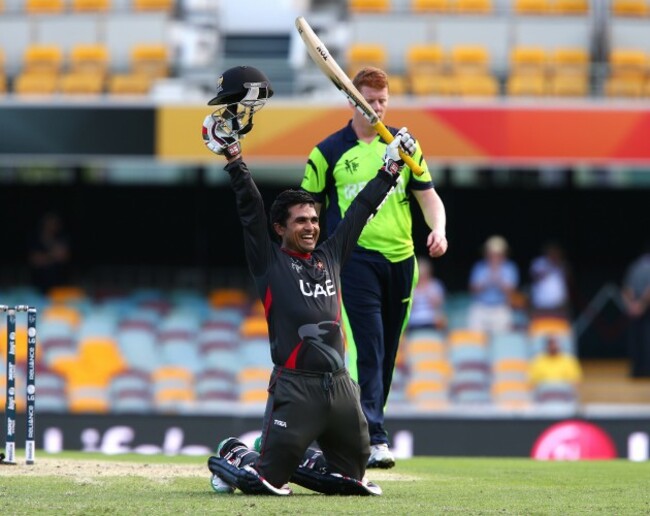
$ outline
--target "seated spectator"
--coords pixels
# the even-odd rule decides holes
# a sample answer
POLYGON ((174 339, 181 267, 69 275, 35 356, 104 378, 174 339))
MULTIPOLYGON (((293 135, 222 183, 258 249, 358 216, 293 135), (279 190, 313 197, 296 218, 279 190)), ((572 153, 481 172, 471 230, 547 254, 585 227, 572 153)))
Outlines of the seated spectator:
POLYGON ((534 387, 542 383, 555 382, 564 382, 576 385, 582 379, 582 371, 579 362, 573 355, 565 353, 561 351, 557 337, 553 335, 549 335, 547 340, 545 352, 538 355, 531 361, 529 375, 530 382, 534 387))
POLYGON ((50 212, 44 215, 39 223, 37 231, 29 245, 28 257, 33 283, 41 292, 45 293, 53 287, 63 285, 68 282, 68 268, 70 257, 69 242, 64 230, 62 221, 58 214, 50 212))
POLYGON ((549 243, 544 248, 543 254, 533 260, 530 267, 531 285, 530 308, 532 317, 547 316, 569 318, 569 301, 567 279, 567 269, 562 249, 558 244, 549 243))
POLYGON ((513 313, 510 303, 510 297, 517 287, 519 280, 519 273, 516 265, 511 261, 507 259, 508 245, 505 239, 500 236, 491 236, 484 245, 484 258, 474 265, 471 272, 469 286, 472 293, 472 302, 469 308, 468 319, 468 328, 491 332, 509 331, 513 325, 513 313))
POLYGON ((419 272, 418 281, 413 293, 413 301, 407 330, 424 329, 434 329, 441 330, 446 328, 447 321, 442 309, 445 298, 445 290, 443 284, 438 278, 434 277, 434 268, 432 263, 427 257, 421 256, 417 260, 419 272))

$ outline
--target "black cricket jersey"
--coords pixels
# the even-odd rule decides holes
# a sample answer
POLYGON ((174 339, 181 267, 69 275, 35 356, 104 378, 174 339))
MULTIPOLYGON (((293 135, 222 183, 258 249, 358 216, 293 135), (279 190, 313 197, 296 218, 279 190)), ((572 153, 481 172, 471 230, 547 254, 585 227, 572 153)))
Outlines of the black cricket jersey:
POLYGON ((300 254, 282 248, 271 239, 263 201, 246 165, 240 158, 226 166, 236 198, 237 207, 244 234, 245 251, 249 268, 264 306, 268 326, 272 361, 278 366, 309 371, 334 372, 344 367, 344 344, 341 319, 340 269, 352 252, 363 228, 395 185, 393 176, 382 170, 360 192, 331 236, 319 245, 312 253, 300 254))

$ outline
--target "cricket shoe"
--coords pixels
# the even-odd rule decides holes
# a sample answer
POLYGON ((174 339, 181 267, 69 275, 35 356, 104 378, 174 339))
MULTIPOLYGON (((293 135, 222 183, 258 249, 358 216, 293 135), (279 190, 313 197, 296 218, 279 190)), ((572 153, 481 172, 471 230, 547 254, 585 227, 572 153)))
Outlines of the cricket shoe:
POLYGON ((212 488, 216 493, 221 494, 233 494, 236 489, 227 483, 216 474, 212 474, 210 482, 212 488))
POLYGON ((377 444, 371 445, 370 449, 371 453, 367 464, 367 468, 375 468, 388 469, 395 466, 395 459, 389 449, 387 444, 377 444))

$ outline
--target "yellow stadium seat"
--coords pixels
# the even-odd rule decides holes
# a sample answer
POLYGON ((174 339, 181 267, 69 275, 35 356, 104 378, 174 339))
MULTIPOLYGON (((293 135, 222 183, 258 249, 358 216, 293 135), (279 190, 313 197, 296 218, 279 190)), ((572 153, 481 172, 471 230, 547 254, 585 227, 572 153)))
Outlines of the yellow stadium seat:
POLYGON ((443 72, 445 63, 442 47, 439 45, 430 44, 432 45, 414 45, 408 48, 406 56, 406 63, 407 75, 412 76, 429 74, 439 74, 443 72))
POLYGON ((624 77, 611 77, 606 80, 605 85, 605 92, 608 97, 617 97, 638 98, 644 96, 644 82, 642 78, 636 77, 624 77))
POLYGON ((261 316, 251 316, 245 318, 240 328, 240 335, 245 338, 258 337, 268 337, 268 327, 266 319, 261 316))
POLYGON ((453 78, 447 75, 420 75, 416 74, 410 77, 410 84, 411 92, 415 95, 422 96, 426 95, 447 96, 454 94, 454 86, 455 86, 453 78))
POLYGON ((132 48, 131 53, 131 68, 133 73, 145 75, 153 79, 162 78, 168 76, 169 60, 168 51, 165 45, 150 44, 152 45, 137 45, 132 48))
POLYGON ((251 382, 261 382, 263 383, 268 382, 272 371, 268 368, 258 367, 249 367, 243 369, 238 373, 237 378, 238 382, 242 383, 251 382))
POLYGON ((73 73, 64 74, 60 80, 60 90, 62 94, 69 95, 98 95, 102 93, 104 81, 103 75, 79 72, 71 72, 73 73))
POLYGON ((348 9, 350 13, 384 13, 390 11, 390 0, 348 0, 348 9))
POLYGON ((589 85, 588 78, 585 76, 570 74, 556 74, 549 79, 548 90, 549 95, 563 97, 580 97, 587 96, 589 92, 589 85))
POLYGON ((27 0, 25 5, 25 9, 28 14, 50 14, 59 13, 63 12, 64 8, 64 0, 27 0))
POLYGON ((5 92, 6 90, 6 85, 7 79, 6 81, 5 66, 5 57, 4 52, 2 48, 0 48, 0 92, 5 92))
POLYGON ((515 47, 510 54, 510 58, 511 74, 520 75, 534 75, 541 76, 545 74, 547 62, 547 54, 544 48, 540 47, 515 47))
POLYGON ((453 48, 451 54, 451 64, 453 73, 457 75, 484 75, 488 73, 489 61, 489 53, 486 47, 479 45, 461 45, 453 48))
POLYGON ((240 395, 240 401, 244 403, 261 403, 266 402, 268 397, 268 393, 266 389, 249 389, 243 391, 240 395))
POLYGON ((194 395, 192 389, 180 388, 166 388, 156 391, 154 396, 156 403, 165 402, 190 402, 194 400, 194 395))
POLYGON ((643 92, 642 92, 644 97, 650 97, 650 79, 648 79, 645 83, 643 88, 643 92))
POLYGON ((553 52, 550 60, 552 72, 555 74, 568 75, 572 74, 577 75, 587 76, 589 68, 589 57, 587 51, 581 48, 560 47, 553 52))
POLYGON ((437 12, 448 12, 452 10, 453 6, 452 0, 413 0, 411 6, 412 11, 416 13, 437 12))
POLYGON ((544 76, 540 75, 513 75, 508 78, 506 89, 507 94, 511 96, 544 96, 547 92, 547 82, 544 76))
POLYGON ((23 73, 18 76, 14 83, 14 92, 18 95, 24 96, 47 95, 47 96, 52 95, 57 92, 58 84, 58 77, 56 74, 48 73, 23 73))
POLYGON ((397 96, 406 94, 408 90, 407 79, 403 76, 390 74, 389 79, 389 91, 391 95, 397 96))
POLYGON ((81 315, 78 309, 72 306, 57 303, 48 306, 42 310, 42 316, 43 320, 55 320, 64 322, 74 327, 78 326, 81 320, 81 315))
POLYGON ((416 340, 407 343, 406 348, 406 353, 410 356, 421 354, 425 354, 430 355, 436 354, 443 355, 445 351, 444 343, 430 340, 416 340))
POLYGON ((23 59, 24 63, 23 72, 28 73, 58 73, 61 69, 63 61, 63 53, 60 47, 51 45, 32 45, 25 50, 23 59))
POLYGON ((487 335, 485 332, 481 331, 465 329, 454 329, 449 332, 448 339, 449 344, 453 346, 458 345, 468 345, 485 346, 487 343, 487 335))
POLYGON ((589 0, 554 0, 553 9, 556 13, 563 15, 583 15, 589 12, 589 0))
POLYGON ((648 68, 648 58, 646 53, 642 50, 630 49, 614 49, 610 54, 609 62, 610 68, 610 74, 615 77, 642 78, 646 75, 648 68))
POLYGON ((456 93, 463 97, 493 97, 499 95, 499 88, 497 80, 493 77, 488 75, 471 75, 469 76, 461 76, 456 79, 456 93))
POLYGON ((63 304, 80 301, 86 298, 87 295, 84 289, 76 286, 60 286, 58 287, 54 287, 48 291, 48 298, 52 303, 63 304))
POLYGON ((193 382, 193 373, 184 367, 176 366, 161 366, 152 373, 152 379, 154 383, 159 383, 167 381, 190 384, 193 382))
POLYGON ((546 334, 551 334, 566 335, 570 333, 570 324, 566 319, 541 317, 532 320, 529 325, 528 331, 531 336, 534 336, 546 334))
POLYGON ((493 11, 493 7, 492 0, 456 0, 456 8, 457 12, 464 14, 488 14, 493 11))
POLYGON ((154 394, 154 402, 157 407, 157 411, 165 413, 175 413, 183 409, 189 409, 192 405, 195 399, 193 391, 188 388, 165 388, 157 390, 154 394))
POLYGON ((347 56, 347 61, 349 77, 353 78, 360 69, 366 66, 371 66, 383 69, 387 66, 387 53, 384 45, 372 44, 354 44, 348 49, 347 56))
POLYGON ((544 15, 549 13, 551 9, 551 4, 549 0, 514 0, 513 10, 516 14, 525 15, 544 15))
POLYGON ((79 366, 80 362, 77 356, 59 356, 49 365, 50 369, 62 376, 66 379, 66 383, 69 384, 71 379, 75 374, 79 375, 84 373, 79 366))
POLYGON ((80 362, 87 370, 95 372, 99 376, 105 377, 107 379, 125 369, 126 363, 122 357, 117 343, 112 338, 86 338, 80 342, 80 362))
POLYGON ((507 392, 514 392, 529 393, 530 387, 528 383, 524 381, 510 380, 498 380, 493 383, 492 388, 492 392, 493 396, 498 396, 503 394, 507 392))
POLYGON ((650 12, 650 6, 647 0, 611 0, 611 12, 616 16, 637 17, 647 16, 650 12))
POLYGON ((174 0, 133 0, 133 8, 137 11, 162 11, 167 12, 171 11, 174 5, 174 0))
POLYGON ((447 391, 446 384, 440 381, 430 379, 432 380, 416 380, 408 382, 406 389, 406 394, 409 399, 414 400, 428 393, 433 393, 442 394, 447 391))
POLYGON ((68 407, 71 413, 92 413, 103 414, 109 412, 109 403, 106 398, 88 397, 73 397, 69 398, 68 407))
POLYGON ((242 308, 246 306, 249 300, 246 292, 242 289, 224 288, 212 290, 209 295, 209 302, 212 307, 217 308, 242 308))
POLYGON ((70 54, 70 70, 73 72, 99 74, 104 77, 107 72, 109 64, 109 53, 108 48, 104 45, 84 45, 86 44, 73 47, 70 54))
POLYGON ((426 376, 426 373, 432 373, 445 379, 449 378, 451 375, 452 369, 448 361, 444 360, 423 360, 415 362, 411 370, 411 374, 419 377, 426 376))
POLYGON ((141 74, 115 74, 110 77, 108 83, 108 92, 113 95, 136 95, 140 96, 148 94, 151 88, 151 79, 148 77, 141 74))
POLYGON ((72 10, 75 12, 105 12, 109 10, 111 6, 111 0, 72 0, 72 10))
POLYGON ((527 374, 529 369, 529 363, 527 360, 523 359, 507 358, 509 359, 503 359, 496 362, 493 367, 493 371, 496 376, 500 374, 507 373, 516 373, 527 374))

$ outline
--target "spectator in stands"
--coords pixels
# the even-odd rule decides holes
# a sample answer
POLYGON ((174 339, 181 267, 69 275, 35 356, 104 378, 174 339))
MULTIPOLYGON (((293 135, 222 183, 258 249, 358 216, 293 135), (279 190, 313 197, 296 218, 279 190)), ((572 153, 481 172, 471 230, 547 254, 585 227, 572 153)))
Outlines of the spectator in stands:
POLYGON ((622 296, 629 317, 628 336, 628 346, 631 370, 631 377, 650 377, 650 242, 646 246, 646 252, 632 263, 628 269, 623 283, 622 296))
POLYGON ((37 231, 29 245, 28 260, 31 270, 32 283, 44 294, 53 287, 65 284, 69 281, 69 267, 70 255, 69 240, 66 234, 61 217, 56 212, 48 212, 40 219, 37 231))
POLYGON ((513 313, 510 303, 510 297, 517 287, 519 280, 519 272, 515 263, 507 259, 508 247, 507 241, 501 236, 495 235, 487 239, 484 245, 484 259, 479 261, 473 266, 470 276, 469 286, 473 296, 468 315, 468 326, 472 329, 491 332, 500 332, 510 330, 513 325, 513 313))
MULTIPOLYGON (((408 314, 408 305, 404 301, 412 296, 415 268, 414 244, 411 232, 411 200, 415 199, 430 229, 425 244, 430 257, 442 256, 447 250, 445 207, 434 187, 419 145, 414 157, 423 169, 422 175, 416 176, 408 167, 404 168, 400 184, 379 212, 365 228, 351 257, 341 273, 343 303, 347 316, 346 327, 350 372, 360 385, 362 406, 369 424, 371 447, 370 467, 388 468, 394 466, 395 460, 388 447, 388 435, 384 425, 384 409, 390 391, 397 352, 408 314)), ((310 154, 301 187, 314 196, 322 219, 328 222, 327 232, 331 233, 340 222, 354 197, 374 174, 387 145, 359 111, 351 107, 351 120, 341 129, 317 144, 310 154)), ((356 75, 353 82, 381 119, 385 116, 389 101, 388 75, 378 68, 364 67, 356 75)))
POLYGON ((567 269, 562 248, 554 243, 548 243, 543 250, 543 254, 532 261, 530 268, 531 286, 530 301, 531 317, 548 316, 567 318, 569 314, 569 298, 568 294, 567 269))
POLYGON ((443 284, 438 278, 434 277, 434 267, 430 259, 424 256, 419 256, 417 259, 419 274, 418 281, 413 293, 413 301, 407 330, 426 329, 434 329, 441 330, 446 328, 447 324, 447 320, 443 310, 443 306, 445 298, 445 289, 443 284))
POLYGON ((529 375, 530 381, 534 388, 541 383, 554 382, 558 382, 569 383, 575 385, 579 383, 582 377, 582 372, 581 367, 577 359, 572 355, 561 351, 557 336, 549 335, 547 339, 546 348, 545 352, 538 355, 531 361, 529 375))

